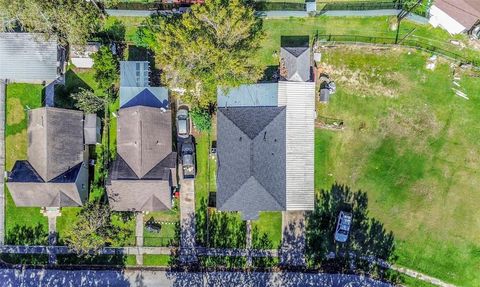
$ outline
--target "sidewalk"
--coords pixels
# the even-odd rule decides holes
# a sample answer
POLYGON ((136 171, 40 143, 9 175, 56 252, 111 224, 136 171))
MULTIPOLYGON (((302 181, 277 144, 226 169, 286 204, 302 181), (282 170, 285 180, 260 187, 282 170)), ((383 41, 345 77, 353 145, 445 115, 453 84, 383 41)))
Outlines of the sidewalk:
POLYGON ((0 225, 0 245, 4 245, 5 235, 4 227, 5 223, 5 189, 4 185, 5 163, 5 113, 6 85, 3 80, 0 79, 0 179, 0 225))

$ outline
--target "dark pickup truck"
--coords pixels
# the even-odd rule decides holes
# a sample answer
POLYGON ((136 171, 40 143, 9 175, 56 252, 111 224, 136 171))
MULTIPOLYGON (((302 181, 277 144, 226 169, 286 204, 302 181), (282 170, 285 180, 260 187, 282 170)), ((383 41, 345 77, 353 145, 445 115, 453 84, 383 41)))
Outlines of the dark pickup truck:
POLYGON ((195 168, 195 146, 192 137, 189 137, 188 140, 184 141, 182 145, 181 152, 182 156, 183 176, 184 179, 191 179, 195 178, 196 171, 195 168))

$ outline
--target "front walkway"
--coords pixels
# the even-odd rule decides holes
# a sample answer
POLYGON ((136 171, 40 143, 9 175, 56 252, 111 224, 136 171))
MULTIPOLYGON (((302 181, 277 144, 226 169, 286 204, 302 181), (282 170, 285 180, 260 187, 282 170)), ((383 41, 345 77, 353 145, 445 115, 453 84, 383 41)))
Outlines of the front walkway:
MULTIPOLYGON (((143 225, 144 216, 143 212, 140 212, 136 214, 136 246, 139 247, 143 247, 144 239, 144 223, 143 225)), ((143 265, 143 254, 140 254, 136 255, 136 264, 139 265, 143 265)))

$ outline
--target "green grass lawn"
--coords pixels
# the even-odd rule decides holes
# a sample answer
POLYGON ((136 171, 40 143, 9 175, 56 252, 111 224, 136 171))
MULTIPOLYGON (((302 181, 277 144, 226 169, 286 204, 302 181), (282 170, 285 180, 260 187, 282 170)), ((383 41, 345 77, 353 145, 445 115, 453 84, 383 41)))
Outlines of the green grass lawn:
POLYGON ((214 138, 214 136, 206 132, 198 134, 195 138, 196 142, 196 154, 197 174, 195 180, 195 203, 196 209, 198 209, 202 200, 207 199, 210 191, 216 191, 216 161, 209 158, 209 154, 210 144, 214 138))
MULTIPOLYGON (((5 155, 6 170, 10 171, 16 160, 27 160, 27 110, 42 106, 42 93, 43 85, 21 84, 10 84, 7 86, 6 103, 6 114, 5 145, 6 157, 5 155)), ((47 230, 47 219, 40 212, 40 208, 22 207, 16 207, 10 194, 7 188, 5 205, 6 213, 5 223, 7 236, 17 226, 24 226, 33 227, 40 224, 46 232, 47 230)))
MULTIPOLYGON (((281 36, 294 36, 309 35, 312 41, 315 34, 350 35, 377 37, 385 37, 394 38, 396 33, 389 29, 390 17, 335 17, 320 16, 320 17, 276 19, 268 19, 264 21, 265 38, 258 56, 259 61, 265 65, 278 65, 278 57, 274 55, 275 51, 279 52, 280 46, 280 40, 281 36)), ((445 31, 439 28, 434 28, 429 25, 421 25, 404 19, 400 28, 400 34, 403 36, 415 29, 409 38, 436 45, 446 50, 454 50, 462 54, 469 55, 475 55, 476 59, 480 59, 480 53, 469 48, 462 49, 449 43, 450 40, 455 39, 460 40, 465 43, 469 42, 464 35, 452 36, 445 31)))
POLYGON ((172 224, 165 223, 161 224, 161 229, 159 233, 152 232, 148 231, 145 228, 144 233, 144 246, 170 246, 170 242, 175 239, 175 224, 172 224))
POLYGON ((478 174, 480 167, 480 129, 478 123, 480 119, 480 82, 477 77, 461 76, 460 84, 471 100, 465 100, 452 93, 452 70, 448 62, 441 60, 434 72, 423 68, 429 55, 397 48, 381 51, 372 51, 366 48, 339 47, 323 51, 322 69, 337 82, 337 91, 329 104, 318 109, 318 114, 343 120, 346 126, 343 132, 316 130, 315 173, 315 189, 328 188, 336 181, 367 192, 371 215, 382 221, 387 229, 394 232, 397 244, 398 264, 462 286, 480 286, 478 267, 480 263, 478 236, 480 225, 472 223, 472 218, 480 218, 478 206, 480 195, 476 191, 480 185, 478 174))
POLYGON ((438 286, 423 281, 418 279, 414 278, 404 275, 401 276, 401 282, 402 280, 401 286, 412 287, 431 287, 438 286))
POLYGON ((260 212, 259 219, 252 222, 252 228, 257 227, 260 234, 265 233, 269 236, 269 238, 272 243, 274 248, 276 248, 281 245, 282 231, 282 212, 260 212))
POLYGON ((144 256, 143 254, 143 265, 146 266, 168 266, 170 258, 170 255, 149 255, 145 254, 144 256))

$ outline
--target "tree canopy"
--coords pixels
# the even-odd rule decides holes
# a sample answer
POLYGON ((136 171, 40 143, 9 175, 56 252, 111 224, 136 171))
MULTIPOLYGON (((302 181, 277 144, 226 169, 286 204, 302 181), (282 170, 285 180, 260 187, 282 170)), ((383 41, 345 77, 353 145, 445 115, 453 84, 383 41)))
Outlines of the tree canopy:
POLYGON ((66 232, 66 244, 77 253, 84 255, 88 255, 91 252, 96 252, 106 245, 111 245, 114 241, 113 237, 121 231, 111 224, 111 211, 107 205, 89 202, 80 212, 77 217, 75 222, 70 225, 66 232))
POLYGON ((75 101, 75 107, 83 111, 88 114, 89 113, 96 113, 102 110, 107 102, 107 98, 96 95, 94 92, 86 89, 80 88, 79 92, 72 94, 72 97, 75 101))
POLYGON ((205 107, 216 101, 216 95, 217 87, 229 87, 256 81, 262 76, 262 69, 254 60, 255 53, 259 48, 263 33, 261 19, 254 15, 254 10, 250 7, 245 5, 243 0, 207 0, 203 5, 193 5, 190 12, 181 15, 159 16, 148 19, 143 27, 138 30, 136 41, 141 45, 150 47, 156 54, 156 60, 163 72, 163 79, 170 88, 184 90, 185 99, 193 104, 205 107))
POLYGON ((118 79, 118 60, 116 57, 107 46, 102 46, 92 57, 94 61, 93 68, 95 71, 95 79, 98 84, 99 88, 105 91, 109 90, 115 83, 118 79))
POLYGON ((0 19, 4 18, 4 26, 8 29, 13 29, 19 27, 26 31, 31 32, 45 33, 48 37, 55 36, 58 38, 60 44, 64 45, 68 43, 73 44, 82 44, 86 43, 91 33, 98 31, 100 24, 100 12, 93 4, 83 0, 0 0, 0 19))

